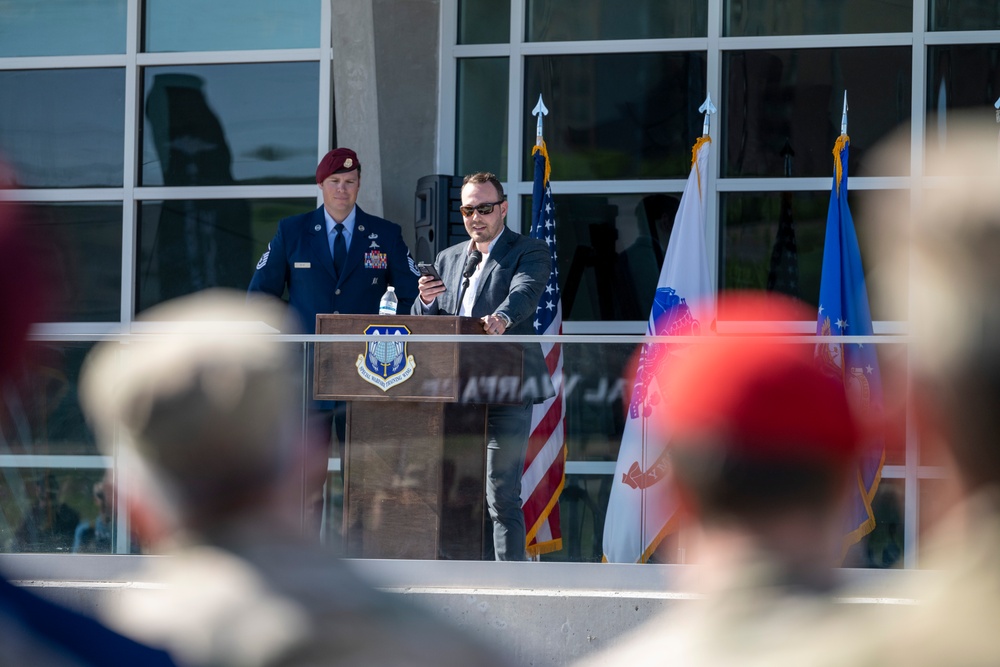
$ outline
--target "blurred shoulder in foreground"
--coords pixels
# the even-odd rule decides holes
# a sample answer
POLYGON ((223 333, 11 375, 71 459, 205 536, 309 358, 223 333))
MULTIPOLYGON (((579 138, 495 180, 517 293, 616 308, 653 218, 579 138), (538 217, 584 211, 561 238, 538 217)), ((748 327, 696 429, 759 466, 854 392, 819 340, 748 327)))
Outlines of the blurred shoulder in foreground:
POLYGON ((129 591, 108 617, 115 627, 142 640, 167 646, 182 663, 190 665, 439 665, 492 664, 500 658, 397 595, 380 592, 353 573, 350 565, 303 533, 301 499, 304 458, 318 449, 305 443, 301 378, 295 364, 297 345, 276 343, 261 324, 281 321, 283 306, 276 300, 256 299, 248 303, 242 293, 214 289, 152 308, 143 316, 163 322, 168 333, 130 342, 127 358, 116 344, 99 345, 85 363, 81 379, 82 404, 106 453, 115 448, 131 479, 128 501, 133 521, 166 557, 155 559, 141 578, 166 587, 129 591))
MULTIPOLYGON (((996 443, 1000 427, 1000 142, 992 108, 978 109, 928 121, 928 127, 937 129, 936 141, 928 141, 923 159, 924 172, 909 202, 887 200, 878 217, 882 252, 898 269, 899 282, 887 285, 884 297, 909 304, 910 362, 909 406, 922 451, 933 451, 941 455, 948 473, 939 485, 949 488, 937 516, 924 519, 935 526, 922 542, 919 566, 940 573, 923 593, 912 622, 898 629, 886 651, 887 658, 904 665, 992 665, 1000 655, 1000 639, 995 620, 1000 617, 1000 446, 996 443)), ((883 145, 876 158, 891 162, 895 173, 908 173, 910 166, 909 127, 883 145)))

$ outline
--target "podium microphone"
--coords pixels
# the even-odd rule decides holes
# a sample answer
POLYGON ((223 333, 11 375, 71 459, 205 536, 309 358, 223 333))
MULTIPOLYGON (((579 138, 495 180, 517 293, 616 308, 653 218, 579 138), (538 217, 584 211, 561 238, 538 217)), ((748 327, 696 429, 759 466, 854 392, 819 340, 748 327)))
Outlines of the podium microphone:
POLYGON ((456 316, 461 312, 464 295, 470 283, 471 277, 482 260, 482 253, 477 249, 473 249, 468 255, 468 259, 462 274, 464 278, 456 306, 456 316))

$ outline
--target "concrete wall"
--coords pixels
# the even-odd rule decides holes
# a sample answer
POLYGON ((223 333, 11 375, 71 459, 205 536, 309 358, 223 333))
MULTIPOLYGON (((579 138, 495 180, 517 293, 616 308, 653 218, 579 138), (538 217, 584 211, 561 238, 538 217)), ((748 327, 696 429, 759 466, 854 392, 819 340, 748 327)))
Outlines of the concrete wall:
POLYGON ((436 173, 435 162, 438 106, 439 0, 375 0, 372 4, 374 17, 375 64, 377 73, 379 138, 381 146, 381 168, 384 216, 402 226, 405 240, 412 250, 415 242, 413 225, 416 183, 421 176, 436 173))
POLYGON ((369 213, 382 216, 401 225, 408 245, 412 248, 415 242, 414 217, 416 181, 422 176, 435 173, 437 117, 440 0, 339 0, 332 4, 333 91, 335 100, 336 144, 356 149, 363 165, 362 184, 357 203, 369 213))
MULTIPOLYGON (((624 633, 671 606, 689 604, 698 597, 683 584, 689 569, 685 566, 439 561, 404 561, 368 560, 350 562, 360 575, 382 588, 406 597, 503 651, 512 652, 520 665, 566 665, 598 649, 609 646, 624 633)), ((20 584, 65 604, 95 615, 119 601, 122 590, 135 585, 155 586, 157 582, 144 581, 140 573, 147 556, 27 555, 0 555, 0 570, 20 584)), ((866 597, 855 599, 855 603, 891 605, 907 602, 898 592, 929 573, 916 571, 845 570, 844 575, 855 588, 866 591, 866 597)))

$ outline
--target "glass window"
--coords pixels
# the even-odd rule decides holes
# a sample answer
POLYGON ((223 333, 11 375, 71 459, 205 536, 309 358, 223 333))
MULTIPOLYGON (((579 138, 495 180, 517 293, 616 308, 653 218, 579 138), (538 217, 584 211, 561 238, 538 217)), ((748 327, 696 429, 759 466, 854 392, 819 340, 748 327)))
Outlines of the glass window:
POLYGON ((0 151, 14 168, 18 187, 26 188, 119 187, 123 186, 125 85, 124 68, 102 69, 30 70, 0 71, 0 151))
POLYGON ((0 470, 5 484, 5 492, 0 504, 0 553, 112 553, 114 522, 114 508, 108 501, 111 494, 105 491, 103 480, 106 471, 101 469, 24 468, 7 468, 0 470))
POLYGON ((120 54, 126 51, 126 26, 127 0, 21 0, 2 3, 0 26, 0 57, 120 54))
POLYGON ((458 7, 458 44, 473 44, 510 43, 510 0, 459 0, 458 7))
POLYGON ((965 114, 965 122, 978 120, 985 125, 996 126, 996 116, 994 104, 1000 95, 1000 46, 992 44, 928 46, 927 69, 927 113, 935 116, 927 125, 927 140, 929 144, 947 146, 946 137, 948 128, 956 111, 971 111, 972 118, 965 114), (968 72, 976 72, 976 77, 969 77, 968 72))
POLYGON ((964 30, 993 30, 1000 29, 1000 5, 994 0, 929 0, 929 18, 930 30, 935 31, 964 30))
POLYGON ((320 45, 320 0, 284 0, 279 4, 269 0, 215 0, 208 2, 197 0, 146 0, 145 5, 144 30, 145 52, 207 51, 316 48, 320 45))
POLYGON ((724 177, 760 177, 785 175, 784 152, 788 144, 795 155, 791 176, 823 176, 831 174, 833 144, 840 133, 844 93, 846 88, 849 108, 848 133, 851 137, 851 174, 863 172, 866 152, 899 124, 911 120, 911 47, 867 47, 847 49, 756 50, 723 52, 723 100, 719 107, 723 131, 721 172, 724 177))
POLYGON ((138 238, 137 311, 141 311, 163 301, 211 287, 229 287, 244 291, 248 286, 257 261, 276 232, 278 219, 315 209, 316 199, 259 200, 231 199, 227 200, 192 200, 146 201, 139 207, 138 238))
POLYGON ((872 508, 876 522, 873 530, 848 550, 843 563, 843 567, 882 568, 902 567, 904 551, 904 484, 902 479, 882 479, 872 502, 872 508))
POLYGON ((687 0, 680 2, 664 2, 660 0, 586 0, 570 3, 553 0, 527 0, 527 23, 526 37, 528 41, 596 40, 698 37, 706 35, 708 3, 701 0, 687 0))
MULTIPOLYGON (((523 116, 528 120, 540 92, 550 112, 545 121, 545 135, 555 180, 589 180, 687 177, 690 167, 692 146, 702 130, 703 116, 697 109, 706 95, 705 80, 706 64, 704 52, 687 53, 641 53, 598 55, 539 56, 526 58, 523 116)), ((525 121, 522 146, 534 145, 535 122, 525 121)), ((525 150, 524 173, 532 173, 530 152, 525 150)))
POLYGON ((143 73, 145 96, 143 131, 141 184, 176 186, 314 182, 318 136, 318 62, 249 64, 146 68, 143 73))
POLYGON ((53 318, 57 321, 82 322, 117 322, 121 320, 122 248, 122 205, 118 202, 76 202, 72 203, 31 204, 27 207, 33 223, 38 225, 47 244, 57 291, 56 308, 53 318))
POLYGON ((613 476, 600 474, 582 474, 578 475, 567 475, 564 488, 559 500, 559 509, 563 549, 543 556, 544 561, 589 562, 602 562, 603 554, 603 533, 613 476))
MULTIPOLYGON (((555 195, 559 272, 562 285, 563 316, 566 321, 645 321, 649 318, 663 260, 680 197, 679 193, 591 195, 555 195)), ((523 197, 523 234, 530 231, 531 196, 523 197)))
POLYGON ((725 0, 723 10, 724 29, 723 34, 727 36, 756 36, 810 34, 836 34, 898 32, 907 32, 911 30, 913 18, 912 0, 843 0, 839 2, 831 2, 827 0, 725 0))
POLYGON ((0 405, 0 453, 42 456, 97 456, 98 451, 79 407, 77 391, 79 373, 85 357, 91 347, 91 343, 59 343, 37 342, 31 344, 23 364, 24 372, 3 383, 5 400, 0 405))
POLYGON ((456 174, 467 174, 482 171, 494 172, 502 182, 507 179, 507 156, 508 144, 507 121, 508 91, 508 57, 464 59, 458 62, 458 89, 456 133, 456 174))
MULTIPOLYGON (((780 291, 818 306, 827 216, 830 192, 755 192, 751 193, 722 193, 720 197, 720 260, 719 289, 752 289, 780 291)), ((898 194, 884 195, 878 191, 849 191, 849 201, 858 237, 870 297, 878 292, 877 283, 892 278, 883 274, 874 249, 874 236, 879 230, 878 222, 868 217, 867 212, 876 210, 879 198, 898 194)), ((906 300, 905 296, 890 303, 870 299, 873 320, 906 320, 906 300)), ((905 277, 895 276, 904 285, 905 277)))

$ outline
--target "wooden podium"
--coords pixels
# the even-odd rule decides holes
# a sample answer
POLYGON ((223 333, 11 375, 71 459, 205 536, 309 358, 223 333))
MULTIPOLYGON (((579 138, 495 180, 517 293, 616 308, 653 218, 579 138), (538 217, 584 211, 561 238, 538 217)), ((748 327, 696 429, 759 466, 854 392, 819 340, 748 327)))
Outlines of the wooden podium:
POLYGON ((313 397, 319 400, 348 401, 344 471, 344 526, 347 557, 427 559, 482 559, 487 404, 519 403, 523 352, 521 345, 506 343, 407 342, 407 335, 486 335, 478 319, 448 316, 317 315, 317 334, 384 336, 386 341, 316 343, 313 397))

